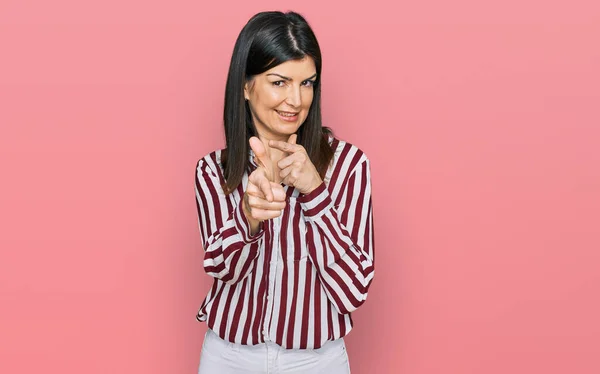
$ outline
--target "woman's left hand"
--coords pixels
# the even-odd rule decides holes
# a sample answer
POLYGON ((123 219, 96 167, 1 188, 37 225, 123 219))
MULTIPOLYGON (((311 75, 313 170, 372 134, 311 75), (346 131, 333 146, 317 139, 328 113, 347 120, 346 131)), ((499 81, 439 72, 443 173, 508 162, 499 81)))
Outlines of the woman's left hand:
POLYGON ((309 157, 306 151, 302 145, 296 144, 297 134, 292 134, 287 142, 270 140, 268 145, 273 148, 289 153, 289 155, 278 162, 278 166, 280 170, 279 174, 284 184, 297 188, 301 193, 306 194, 310 193, 322 183, 322 179, 309 157))

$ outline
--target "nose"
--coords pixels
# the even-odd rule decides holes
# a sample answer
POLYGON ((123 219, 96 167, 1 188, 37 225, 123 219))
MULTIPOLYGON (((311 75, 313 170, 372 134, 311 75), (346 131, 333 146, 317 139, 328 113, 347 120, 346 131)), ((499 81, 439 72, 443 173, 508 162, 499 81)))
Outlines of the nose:
POLYGON ((301 104, 301 91, 300 86, 292 85, 290 85, 286 101, 289 105, 295 107, 299 107, 301 104))

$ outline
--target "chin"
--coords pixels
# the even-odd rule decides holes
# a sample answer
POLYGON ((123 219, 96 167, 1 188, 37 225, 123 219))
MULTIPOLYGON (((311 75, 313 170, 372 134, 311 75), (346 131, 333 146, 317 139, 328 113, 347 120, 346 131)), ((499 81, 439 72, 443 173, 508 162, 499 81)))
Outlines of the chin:
POLYGON ((277 132, 283 135, 290 135, 296 133, 299 127, 300 126, 288 125, 286 126, 280 126, 277 128, 277 132))

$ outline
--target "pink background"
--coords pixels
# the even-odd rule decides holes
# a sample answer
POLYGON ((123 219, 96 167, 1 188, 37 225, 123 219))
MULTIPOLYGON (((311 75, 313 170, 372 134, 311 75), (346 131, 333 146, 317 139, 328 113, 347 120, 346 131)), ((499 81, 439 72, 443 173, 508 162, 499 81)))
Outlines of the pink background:
POLYGON ((367 303, 354 314, 355 330, 346 338, 353 373, 486 373, 600 373, 600 47, 600 7, 596 0, 551 1, 515 0, 490 2, 477 0, 355 3, 255 1, 238 2, 166 1, 0 1, 0 153, 2 180, 0 187, 0 373, 196 373, 205 325, 195 321, 195 314, 211 282, 203 270, 193 191, 194 166, 199 157, 223 145, 221 119, 226 73, 235 38, 248 17, 263 9, 294 9, 305 14, 317 33, 323 52, 324 120, 339 136, 361 147, 371 157, 376 235, 376 275, 367 303))

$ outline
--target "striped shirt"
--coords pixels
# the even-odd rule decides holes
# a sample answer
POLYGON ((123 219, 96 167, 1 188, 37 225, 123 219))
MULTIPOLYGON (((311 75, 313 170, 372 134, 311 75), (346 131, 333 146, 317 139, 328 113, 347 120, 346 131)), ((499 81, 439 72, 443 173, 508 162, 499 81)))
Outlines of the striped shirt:
MULTIPOLYGON (((200 236, 204 251, 203 270, 215 279, 196 316, 197 320, 204 322, 224 340, 245 345, 255 345, 269 340, 287 349, 318 349, 327 341, 344 337, 352 328, 351 312, 364 303, 374 275, 374 242, 369 158, 359 148, 349 143, 330 136, 329 142, 336 153, 320 186, 308 194, 302 194, 295 188, 282 184, 286 193, 286 206, 279 217, 261 222, 258 233, 252 235, 240 201, 246 188, 249 173, 245 174, 238 188, 229 195, 225 195, 221 186, 224 181, 220 160, 221 150, 214 151, 198 161, 195 176, 195 188, 200 236)), ((257 166, 251 156, 252 172, 257 166)))

